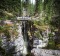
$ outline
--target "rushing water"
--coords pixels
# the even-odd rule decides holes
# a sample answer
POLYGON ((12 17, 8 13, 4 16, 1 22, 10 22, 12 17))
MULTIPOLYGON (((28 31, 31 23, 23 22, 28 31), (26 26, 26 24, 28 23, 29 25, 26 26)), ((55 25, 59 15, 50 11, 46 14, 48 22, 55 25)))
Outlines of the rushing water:
POLYGON ((26 55, 27 54, 27 49, 25 44, 24 39, 22 34, 22 26, 18 24, 18 32, 19 34, 18 34, 18 38, 15 40, 15 46, 16 46, 16 49, 15 50, 17 53, 18 56, 20 53, 24 55, 26 55), (19 51, 20 51, 20 52, 19 51), (19 53, 18 52, 19 52, 19 53))

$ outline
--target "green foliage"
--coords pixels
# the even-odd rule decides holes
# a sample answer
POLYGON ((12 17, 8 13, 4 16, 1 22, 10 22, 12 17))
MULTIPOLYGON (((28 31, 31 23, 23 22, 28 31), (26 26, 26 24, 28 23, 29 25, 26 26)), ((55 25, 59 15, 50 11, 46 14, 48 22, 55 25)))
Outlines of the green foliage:
POLYGON ((31 3, 28 9, 28 12, 30 16, 33 16, 35 11, 35 7, 34 9, 35 6, 32 4, 31 3))
POLYGON ((45 24, 44 20, 39 19, 41 20, 37 21, 34 21, 34 24, 41 26, 45 25, 45 24))
POLYGON ((4 30, 4 27, 2 26, 0 26, 0 32, 1 34, 4 30))
POLYGON ((56 45, 57 49, 60 49, 60 44, 58 44, 56 45))
MULTIPOLYGON (((6 11, 13 14, 15 16, 21 16, 22 14, 22 1, 20 0, 1 0, 0 3, 0 11, 1 11, 3 16, 7 17, 8 20, 9 16, 8 15, 4 15, 5 11, 6 11)), ((5 19, 7 18, 2 18, 5 19)), ((0 14, 1 16, 1 12, 0 14)))
POLYGON ((36 0, 36 8, 35 9, 36 13, 40 13, 41 12, 43 8, 43 4, 42 0, 36 0))
POLYGON ((49 35, 49 37, 53 37, 54 36, 51 32, 49 35))
POLYGON ((23 2, 23 7, 26 9, 27 13, 27 15, 32 16, 34 15, 35 9, 35 5, 33 3, 32 4, 30 0, 25 0, 24 4, 23 2))
POLYGON ((60 1, 58 0, 54 0, 53 7, 53 14, 54 12, 53 16, 51 20, 51 24, 54 28, 57 27, 55 28, 60 28, 60 1))
POLYGON ((42 34, 41 36, 40 31, 35 31, 34 35, 38 38, 41 39, 43 39, 42 34))
POLYGON ((53 17, 50 23, 51 23, 51 25, 57 28, 60 28, 60 16, 57 16, 53 17))
POLYGON ((16 7, 18 9, 20 5, 21 7, 21 0, 8 0, 4 1, 6 0, 1 0, 0 5, 0 9, 5 9, 6 10, 13 11, 14 10, 15 11, 16 7))
POLYGON ((49 40, 47 47, 47 49, 55 49, 56 45, 55 47, 55 42, 51 40, 49 40))
POLYGON ((50 25, 51 18, 53 15, 53 4, 54 0, 43 0, 45 1, 40 0, 36 0, 35 12, 38 13, 40 18, 39 17, 40 21, 39 19, 40 23, 39 21, 40 25, 50 25), (41 15, 40 16, 40 14, 41 14, 41 15))
POLYGON ((0 26, 0 30, 4 29, 2 28, 4 27, 0 26))

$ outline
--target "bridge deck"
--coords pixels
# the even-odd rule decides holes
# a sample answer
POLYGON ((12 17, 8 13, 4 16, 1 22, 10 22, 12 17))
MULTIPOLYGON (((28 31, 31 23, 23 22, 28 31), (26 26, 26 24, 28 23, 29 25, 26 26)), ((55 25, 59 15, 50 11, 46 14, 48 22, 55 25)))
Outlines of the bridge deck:
POLYGON ((39 19, 37 18, 25 17, 17 17, 17 20, 23 21, 28 20, 34 20, 39 21, 39 19))

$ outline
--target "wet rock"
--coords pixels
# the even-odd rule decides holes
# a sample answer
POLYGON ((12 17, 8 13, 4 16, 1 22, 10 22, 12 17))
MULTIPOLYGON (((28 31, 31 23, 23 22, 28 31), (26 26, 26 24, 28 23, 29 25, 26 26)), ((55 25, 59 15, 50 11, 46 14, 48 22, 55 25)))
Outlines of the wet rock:
POLYGON ((31 54, 32 53, 36 56, 60 56, 60 50, 53 50, 41 49, 37 48, 39 49, 35 48, 34 48, 31 50, 31 54))

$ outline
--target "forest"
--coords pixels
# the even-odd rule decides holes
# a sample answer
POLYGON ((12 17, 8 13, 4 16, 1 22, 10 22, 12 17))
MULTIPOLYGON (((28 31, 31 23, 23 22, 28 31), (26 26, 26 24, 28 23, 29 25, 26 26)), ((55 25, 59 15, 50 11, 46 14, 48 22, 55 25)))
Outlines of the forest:
MULTIPOLYGON (((60 50, 60 0, 0 0, 0 56, 32 56, 34 55, 30 52, 35 48, 39 49, 38 48, 45 50, 43 49, 54 50, 60 50), (28 50, 27 51, 27 54, 24 51, 24 50, 21 52, 21 48, 24 49, 21 47, 25 46, 23 47, 28 50), (40 44, 37 43, 39 42, 40 44), (24 54, 22 54, 23 52, 24 54)), ((35 55, 33 56, 37 56, 39 55, 35 55)), ((48 56, 50 55, 45 55, 48 56)), ((58 54, 57 56, 59 56, 58 54)))

